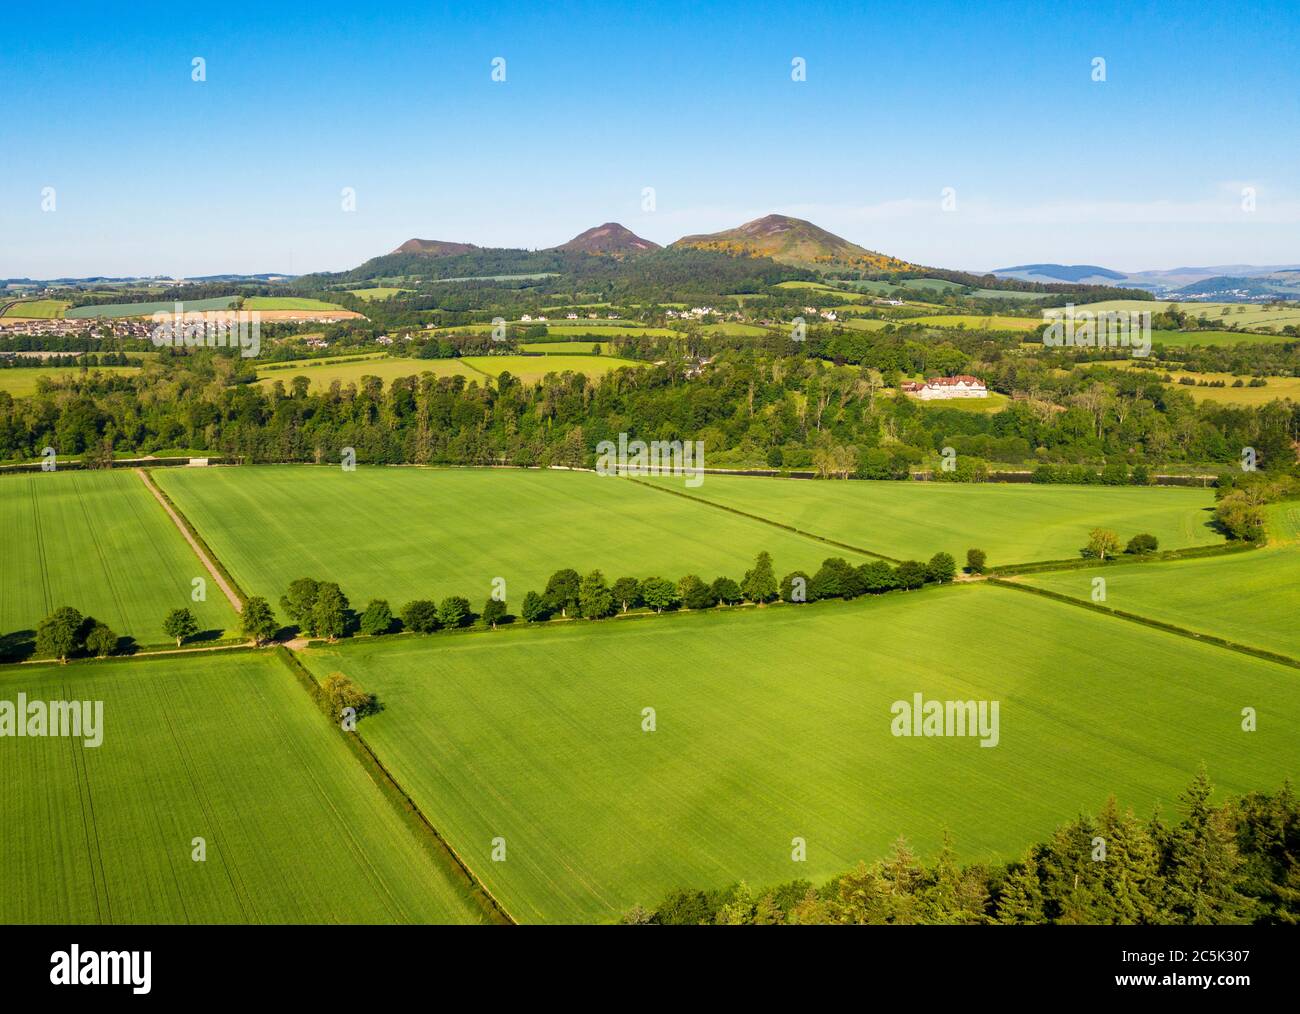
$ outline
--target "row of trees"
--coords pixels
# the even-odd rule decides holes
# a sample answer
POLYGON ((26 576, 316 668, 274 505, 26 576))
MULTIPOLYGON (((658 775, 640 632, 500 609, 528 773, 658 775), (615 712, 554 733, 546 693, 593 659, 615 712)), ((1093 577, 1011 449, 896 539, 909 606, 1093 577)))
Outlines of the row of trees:
POLYGON ((625 923, 768 925, 813 924, 1295 924, 1300 921, 1300 804, 1288 783, 1276 794, 1253 793, 1212 806, 1212 787, 1203 769, 1182 796, 1183 817, 1171 825, 1158 812, 1145 822, 1119 809, 1112 796, 1099 815, 1084 815, 1059 827, 1050 838, 1032 846, 1017 863, 960 866, 949 838, 932 862, 924 863, 900 837, 890 857, 859 866, 818 887, 803 879, 758 892, 743 882, 721 891, 675 890, 652 912, 637 906, 623 917, 625 923))

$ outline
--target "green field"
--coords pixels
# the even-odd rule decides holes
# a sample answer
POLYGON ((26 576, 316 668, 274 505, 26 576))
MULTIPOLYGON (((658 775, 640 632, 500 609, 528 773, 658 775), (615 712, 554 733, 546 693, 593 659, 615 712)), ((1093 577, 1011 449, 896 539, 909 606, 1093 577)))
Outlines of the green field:
POLYGON ((535 342, 521 343, 520 348, 523 352, 555 355, 591 354, 593 347, 598 347, 602 355, 608 354, 610 350, 610 341, 557 341, 555 342, 535 342))
POLYGON ((1300 546, 1288 545, 1221 557, 1105 567, 1030 575, 1015 580, 1090 602, 1095 578, 1105 578, 1105 605, 1253 647, 1300 657, 1300 546))
POLYGON ((245 310, 301 310, 320 311, 340 310, 344 309, 336 304, 312 298, 290 297, 251 296, 244 299, 242 307, 245 310))
POLYGON ((816 568, 824 558, 843 552, 806 538, 650 489, 625 479, 568 471, 368 468, 345 474, 340 467, 268 466, 197 469, 159 469, 152 474, 246 591, 276 602, 291 581, 303 575, 337 581, 360 609, 372 597, 387 597, 395 610, 411 598, 466 595, 477 609, 488 596, 493 577, 505 577, 509 604, 517 607, 528 590, 542 590, 553 571, 570 566, 584 573, 600 567, 611 581, 625 573, 641 578, 657 573, 675 580, 692 571, 711 581, 722 574, 740 579, 762 549, 772 553, 777 569, 816 568))
POLYGON ((487 379, 480 372, 470 368, 457 359, 411 359, 384 357, 358 357, 353 359, 315 363, 308 360, 299 361, 300 365, 258 369, 258 386, 269 387, 279 380, 288 390, 294 377, 300 375, 309 378, 312 391, 327 390, 336 380, 343 385, 359 384, 363 376, 379 377, 387 385, 394 379, 430 373, 436 377, 463 376, 483 382, 487 379))
MULTIPOLYGON (((977 484, 781 479, 709 475, 698 489, 684 491, 690 495, 888 556, 926 560, 937 551, 946 551, 963 565, 967 548, 985 549, 990 566, 1045 560, 1077 559, 1092 527, 1114 528, 1124 540, 1143 531, 1157 536, 1164 550, 1224 541, 1210 526, 1214 496, 1207 489, 1059 486, 1032 484, 977 484)), ((644 481, 662 485, 668 480, 655 478, 644 481)))
POLYGON ((1163 345, 1172 347, 1215 346, 1233 347, 1242 344, 1254 345, 1295 339, 1281 338, 1270 333, 1207 330, 1174 331, 1152 330, 1152 345, 1163 345))
MULTIPOLYGON (((25 397, 36 393, 39 378, 44 377, 54 379, 81 376, 83 370, 79 367, 28 367, 0 368, 0 391, 5 391, 15 397, 25 397)), ((88 374, 98 372, 124 374, 135 374, 140 372, 140 367, 120 366, 106 367, 98 366, 88 369, 88 374)))
POLYGON ((6 307, 0 316, 18 318, 54 319, 63 317, 70 304, 67 300, 37 299, 16 302, 6 307))
POLYGON ((963 863, 1015 856, 1075 812, 1098 809, 1111 794, 1143 816, 1159 802, 1167 811, 1203 761, 1222 794, 1277 784, 1300 773, 1299 707, 1294 670, 1015 591, 968 585, 837 603, 507 630, 461 637, 379 639, 308 651, 306 661, 318 674, 342 670, 379 696, 385 710, 360 725, 362 735, 476 874, 520 922, 612 920, 635 903, 652 907, 673 887, 723 887, 743 878, 757 888, 802 877, 814 882, 883 855, 900 834, 923 856, 933 856, 947 828, 963 863), (998 701, 999 744, 986 750, 973 738, 897 738, 891 735, 891 704, 919 692, 927 699, 998 701), (1239 730, 1244 701, 1269 718, 1251 735, 1239 730), (806 840, 807 862, 791 862, 793 838, 806 840), (654 707, 657 732, 641 731, 645 707, 654 707), (489 859, 497 838, 506 839, 505 862, 489 859))
MULTIPOLYGON (((109 318, 119 318, 137 316, 149 316, 156 312, 173 313, 176 305, 174 301, 145 302, 92 305, 74 307, 67 310, 64 316, 68 318, 83 319, 98 317, 109 318)), ((238 297, 230 296, 184 301, 181 307, 181 312, 194 312, 230 309, 236 301, 238 297)))
MULTIPOLYGON (((990 390, 985 397, 944 400, 939 399, 928 401, 917 400, 917 404, 927 411, 950 409, 963 412, 980 413, 994 413, 1004 410, 1011 401, 1007 396, 990 390)), ((892 394, 895 389, 888 389, 892 394)))
POLYGON ((503 372, 508 372, 515 378, 527 384, 536 383, 548 374, 568 372, 581 373, 589 377, 597 377, 623 367, 642 368, 646 363, 611 356, 571 355, 553 357, 521 356, 506 355, 502 356, 463 356, 459 362, 494 379, 503 372))
POLYGON ((767 336, 772 332, 768 329, 757 325, 728 321, 702 328, 703 333, 713 336, 734 337, 754 337, 759 338, 767 336))
POLYGON ((967 330, 999 330, 1032 331, 1042 323, 1041 319, 1030 317, 1019 317, 1003 315, 941 314, 908 318, 908 322, 943 328, 963 328, 967 330))
POLYGON ((365 301, 385 300, 403 292, 414 291, 409 289, 393 287, 374 287, 370 288, 347 290, 353 295, 365 301))
POLYGON ((97 748, 66 738, 7 739, 0 750, 0 781, 4 786, 4 819, 0 821, 0 923, 383 923, 480 921, 479 911, 371 779, 280 660, 267 653, 210 654, 178 661, 148 660, 10 669, 0 677, 3 699, 103 701, 103 741, 97 748), (192 859, 195 836, 206 841, 206 861, 192 859))
POLYGON ((1074 310, 1087 310, 1092 312, 1111 311, 1150 311, 1157 314, 1174 306, 1192 318, 1203 317, 1232 327, 1244 327, 1259 331, 1300 324, 1300 304, 1292 303, 1274 307, 1269 305, 1219 302, 1171 302, 1159 300, 1150 301, 1117 299, 1076 305, 1074 310))
POLYGON ((665 338, 682 336, 682 332, 676 331, 666 328, 629 325, 623 326, 615 324, 598 324, 586 325, 578 323, 548 325, 548 335, 570 337, 590 334, 602 337, 654 337, 665 338))
POLYGON ((192 579, 209 575, 157 501, 132 471, 65 471, 0 475, 0 637, 13 638, 18 631, 34 631, 38 622, 58 607, 69 605, 105 623, 120 636, 130 635, 142 644, 167 643, 161 624, 171 608, 190 607, 203 630, 217 636, 235 623, 233 611, 216 585, 208 579, 206 602, 191 601, 192 579))

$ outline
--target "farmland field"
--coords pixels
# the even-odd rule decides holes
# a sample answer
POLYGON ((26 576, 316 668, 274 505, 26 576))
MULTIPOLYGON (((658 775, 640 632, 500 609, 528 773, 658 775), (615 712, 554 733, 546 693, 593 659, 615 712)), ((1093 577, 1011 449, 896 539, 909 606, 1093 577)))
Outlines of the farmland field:
POLYGON ((924 857, 933 856, 947 828, 963 863, 1017 856, 1029 842, 1043 838, 1068 814, 1098 809, 1111 793, 1142 816, 1160 802, 1168 813, 1202 761, 1223 793, 1276 784, 1300 772, 1299 707, 1292 669, 1011 590, 969 585, 839 603, 509 630, 459 637, 381 639, 307 651, 305 662, 319 674, 341 670, 378 695, 385 709, 359 726, 361 734, 469 865, 520 922, 611 920, 636 903, 651 907, 672 887, 723 887, 743 878, 756 888, 801 877, 815 882, 885 853, 900 834, 924 857), (920 692, 928 699, 998 700, 1000 745, 987 751, 971 738, 905 739, 890 735, 891 703, 920 692), (1239 731, 1243 700, 1271 718, 1250 736, 1239 731), (507 862, 489 861, 493 838, 505 838, 507 862), (807 840, 807 862, 790 861, 794 837, 807 840), (641 731, 645 707, 655 708, 656 732, 641 731))
POLYGON ((1220 557, 1104 567, 1029 575, 1014 580, 1090 602, 1095 578, 1105 579, 1105 605, 1250 646, 1300 658, 1300 546, 1288 545, 1220 557))
POLYGON ((313 298, 285 297, 251 296, 244 299, 242 307, 245 310, 308 310, 319 311, 342 310, 338 305, 313 298))
POLYGON ((951 328, 963 328, 967 330, 1007 330, 1032 331, 1043 322, 1037 318, 1000 315, 983 316, 970 314, 940 314, 908 318, 909 322, 938 327, 951 328))
POLYGON ((535 342, 521 343, 520 348, 522 352, 537 353, 549 355, 591 354, 593 347, 598 347, 602 355, 608 354, 610 349, 610 343, 606 341, 556 341, 554 342, 535 342))
POLYGON ((481 374, 455 359, 411 359, 388 357, 359 357, 354 359, 324 363, 313 363, 309 360, 302 361, 302 365, 259 370, 258 386, 269 387, 279 380, 288 389, 294 377, 300 375, 308 378, 314 391, 327 390, 336 379, 343 385, 358 384, 363 376, 378 376, 386 385, 394 379, 421 375, 427 372, 439 377, 460 375, 482 382, 486 380, 481 374))
MULTIPOLYGON (((55 379, 82 376, 82 368, 75 366, 68 367, 30 367, 0 368, 0 391, 5 391, 15 397, 30 396, 36 392, 39 378, 44 377, 55 379)), ((140 372, 140 367, 120 366, 104 367, 104 366, 89 367, 87 372, 92 374, 97 372, 132 375, 140 372)))
POLYGON ((70 303, 64 300, 46 299, 37 299, 13 303, 4 309, 2 317, 41 319, 62 318, 70 303))
POLYGON ((118 636, 129 635, 142 644, 167 643, 161 624, 170 608, 190 607, 203 630, 219 634, 236 623, 232 609, 215 585, 209 587, 206 602, 191 601, 192 580, 207 573, 157 501, 132 471, 108 471, 68 471, 0 476, 0 549, 4 578, 0 591, 0 636, 11 637, 18 631, 34 631, 37 624, 57 607, 69 605, 107 624, 118 636))
POLYGON ((405 823, 280 661, 271 653, 218 653, 176 661, 134 660, 75 666, 25 667, 0 674, 6 700, 23 691, 30 700, 69 699, 103 701, 102 744, 88 748, 79 740, 40 738, 7 741, 0 753, 0 777, 5 787, 0 833, 0 923, 190 923, 479 922, 478 910, 405 823), (206 842, 206 860, 192 860, 195 836, 206 842))
POLYGON ((1010 404, 1010 400, 1007 396, 990 390, 984 398, 939 399, 928 401, 917 400, 917 404, 927 411, 950 409, 963 412, 980 413, 995 413, 1003 410, 1010 404))
POLYGON ((1174 306, 1193 318, 1203 317, 1232 326, 1261 330, 1300 324, 1300 306, 1295 303, 1273 307, 1268 305, 1218 302, 1180 302, 1132 300, 1117 299, 1076 305, 1075 310, 1102 311, 1140 311, 1163 312, 1174 306))
MULTIPOLYGON (((1300 402, 1300 377, 1267 376, 1265 386, 1249 387, 1251 376, 1226 373, 1190 373, 1175 369, 1157 369, 1151 372, 1159 379, 1167 375, 1173 379, 1168 385, 1191 395, 1196 402, 1208 402, 1219 404, 1258 406, 1280 399, 1287 399, 1300 402), (1226 386, 1215 387, 1178 383, 1184 376, 1194 381, 1221 382, 1226 386), (1240 387, 1231 386, 1239 380, 1243 383, 1240 387)), ((1135 365, 1132 360, 1124 360, 1110 364, 1123 369, 1148 370, 1151 367, 1135 365)))
POLYGON ((623 367, 640 368, 646 366, 643 362, 610 356, 570 355, 553 357, 521 356, 472 356, 462 357, 460 362, 494 379, 503 372, 508 372, 517 379, 525 383, 536 383, 548 374, 570 372, 581 373, 589 377, 597 377, 623 367))
POLYGON ((351 294, 361 299, 368 301, 385 300, 403 292, 413 291, 408 289, 393 287, 374 287, 348 290, 351 294))
POLYGON ((274 603, 293 579, 307 575, 337 581, 360 608, 372 597, 387 597, 395 609, 411 598, 465 594, 477 609, 488 596, 494 576, 506 578, 509 604, 517 607, 528 589, 540 590, 558 568, 603 569, 610 581, 626 572, 641 578, 657 572, 674 580, 695 571, 710 581, 721 574, 741 578, 761 549, 772 553, 777 569, 816 568, 824 558, 843 553, 816 541, 641 486, 631 480, 565 471, 388 468, 360 468, 349 474, 335 467, 269 466, 195 470, 163 468, 152 473, 248 594, 262 594, 274 603))
POLYGON ((580 323, 548 324, 548 335, 570 337, 592 334, 601 337, 678 337, 682 333, 666 328, 630 325, 625 326, 606 324, 584 325, 580 323))
MULTIPOLYGON (((173 312, 176 305, 174 301, 147 302, 91 305, 69 308, 65 314, 65 318, 82 319, 97 317, 116 318, 139 316, 149 316, 156 312, 173 312)), ((232 307, 238 297, 231 296, 184 301, 181 308, 182 312, 192 312, 226 310, 232 307)))
MULTIPOLYGON (((1143 531, 1157 536, 1163 549, 1220 543, 1222 539, 1210 526, 1213 497, 1208 489, 1059 486, 1032 484, 966 484, 904 481, 882 482, 781 479, 709 475, 701 486, 684 493, 891 557, 927 559, 937 551, 947 551, 962 565, 968 547, 985 549, 990 566, 1041 560, 1077 559, 1092 527, 1114 528, 1125 540, 1143 531)), ((656 477, 643 480, 660 486, 668 480, 656 477)))
POLYGON ((705 334, 727 337, 764 337, 771 333, 770 329, 755 325, 729 321, 718 324, 705 326, 703 330, 705 334))

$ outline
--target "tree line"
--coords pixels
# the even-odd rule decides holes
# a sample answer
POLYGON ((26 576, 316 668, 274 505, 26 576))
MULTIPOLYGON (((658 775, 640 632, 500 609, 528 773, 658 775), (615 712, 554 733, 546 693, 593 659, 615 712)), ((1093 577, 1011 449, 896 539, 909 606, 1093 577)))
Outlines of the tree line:
POLYGON ((718 890, 676 889, 651 910, 636 906, 622 917, 627 924, 825 925, 904 924, 1119 924, 1128 925, 1297 924, 1300 920, 1300 804, 1288 781, 1277 793, 1253 792, 1212 806, 1212 787, 1203 768, 1180 797, 1182 816, 1171 823, 1158 810, 1146 821, 1120 809, 1112 796, 1098 814, 1085 814, 1060 826, 1048 839, 1032 844, 1017 862, 959 865, 950 835, 931 862, 922 861, 901 837, 888 857, 859 865, 819 886, 802 879, 759 890, 743 882, 718 890))

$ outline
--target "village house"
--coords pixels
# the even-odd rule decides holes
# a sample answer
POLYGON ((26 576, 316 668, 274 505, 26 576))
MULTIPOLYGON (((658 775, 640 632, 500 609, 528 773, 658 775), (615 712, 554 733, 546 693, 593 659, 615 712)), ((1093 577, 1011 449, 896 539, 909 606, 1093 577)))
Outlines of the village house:
POLYGON ((988 392, 984 382, 970 375, 955 375, 957 376, 932 378, 922 382, 909 382, 901 385, 901 389, 906 393, 921 400, 945 400, 963 398, 987 398, 988 392))

